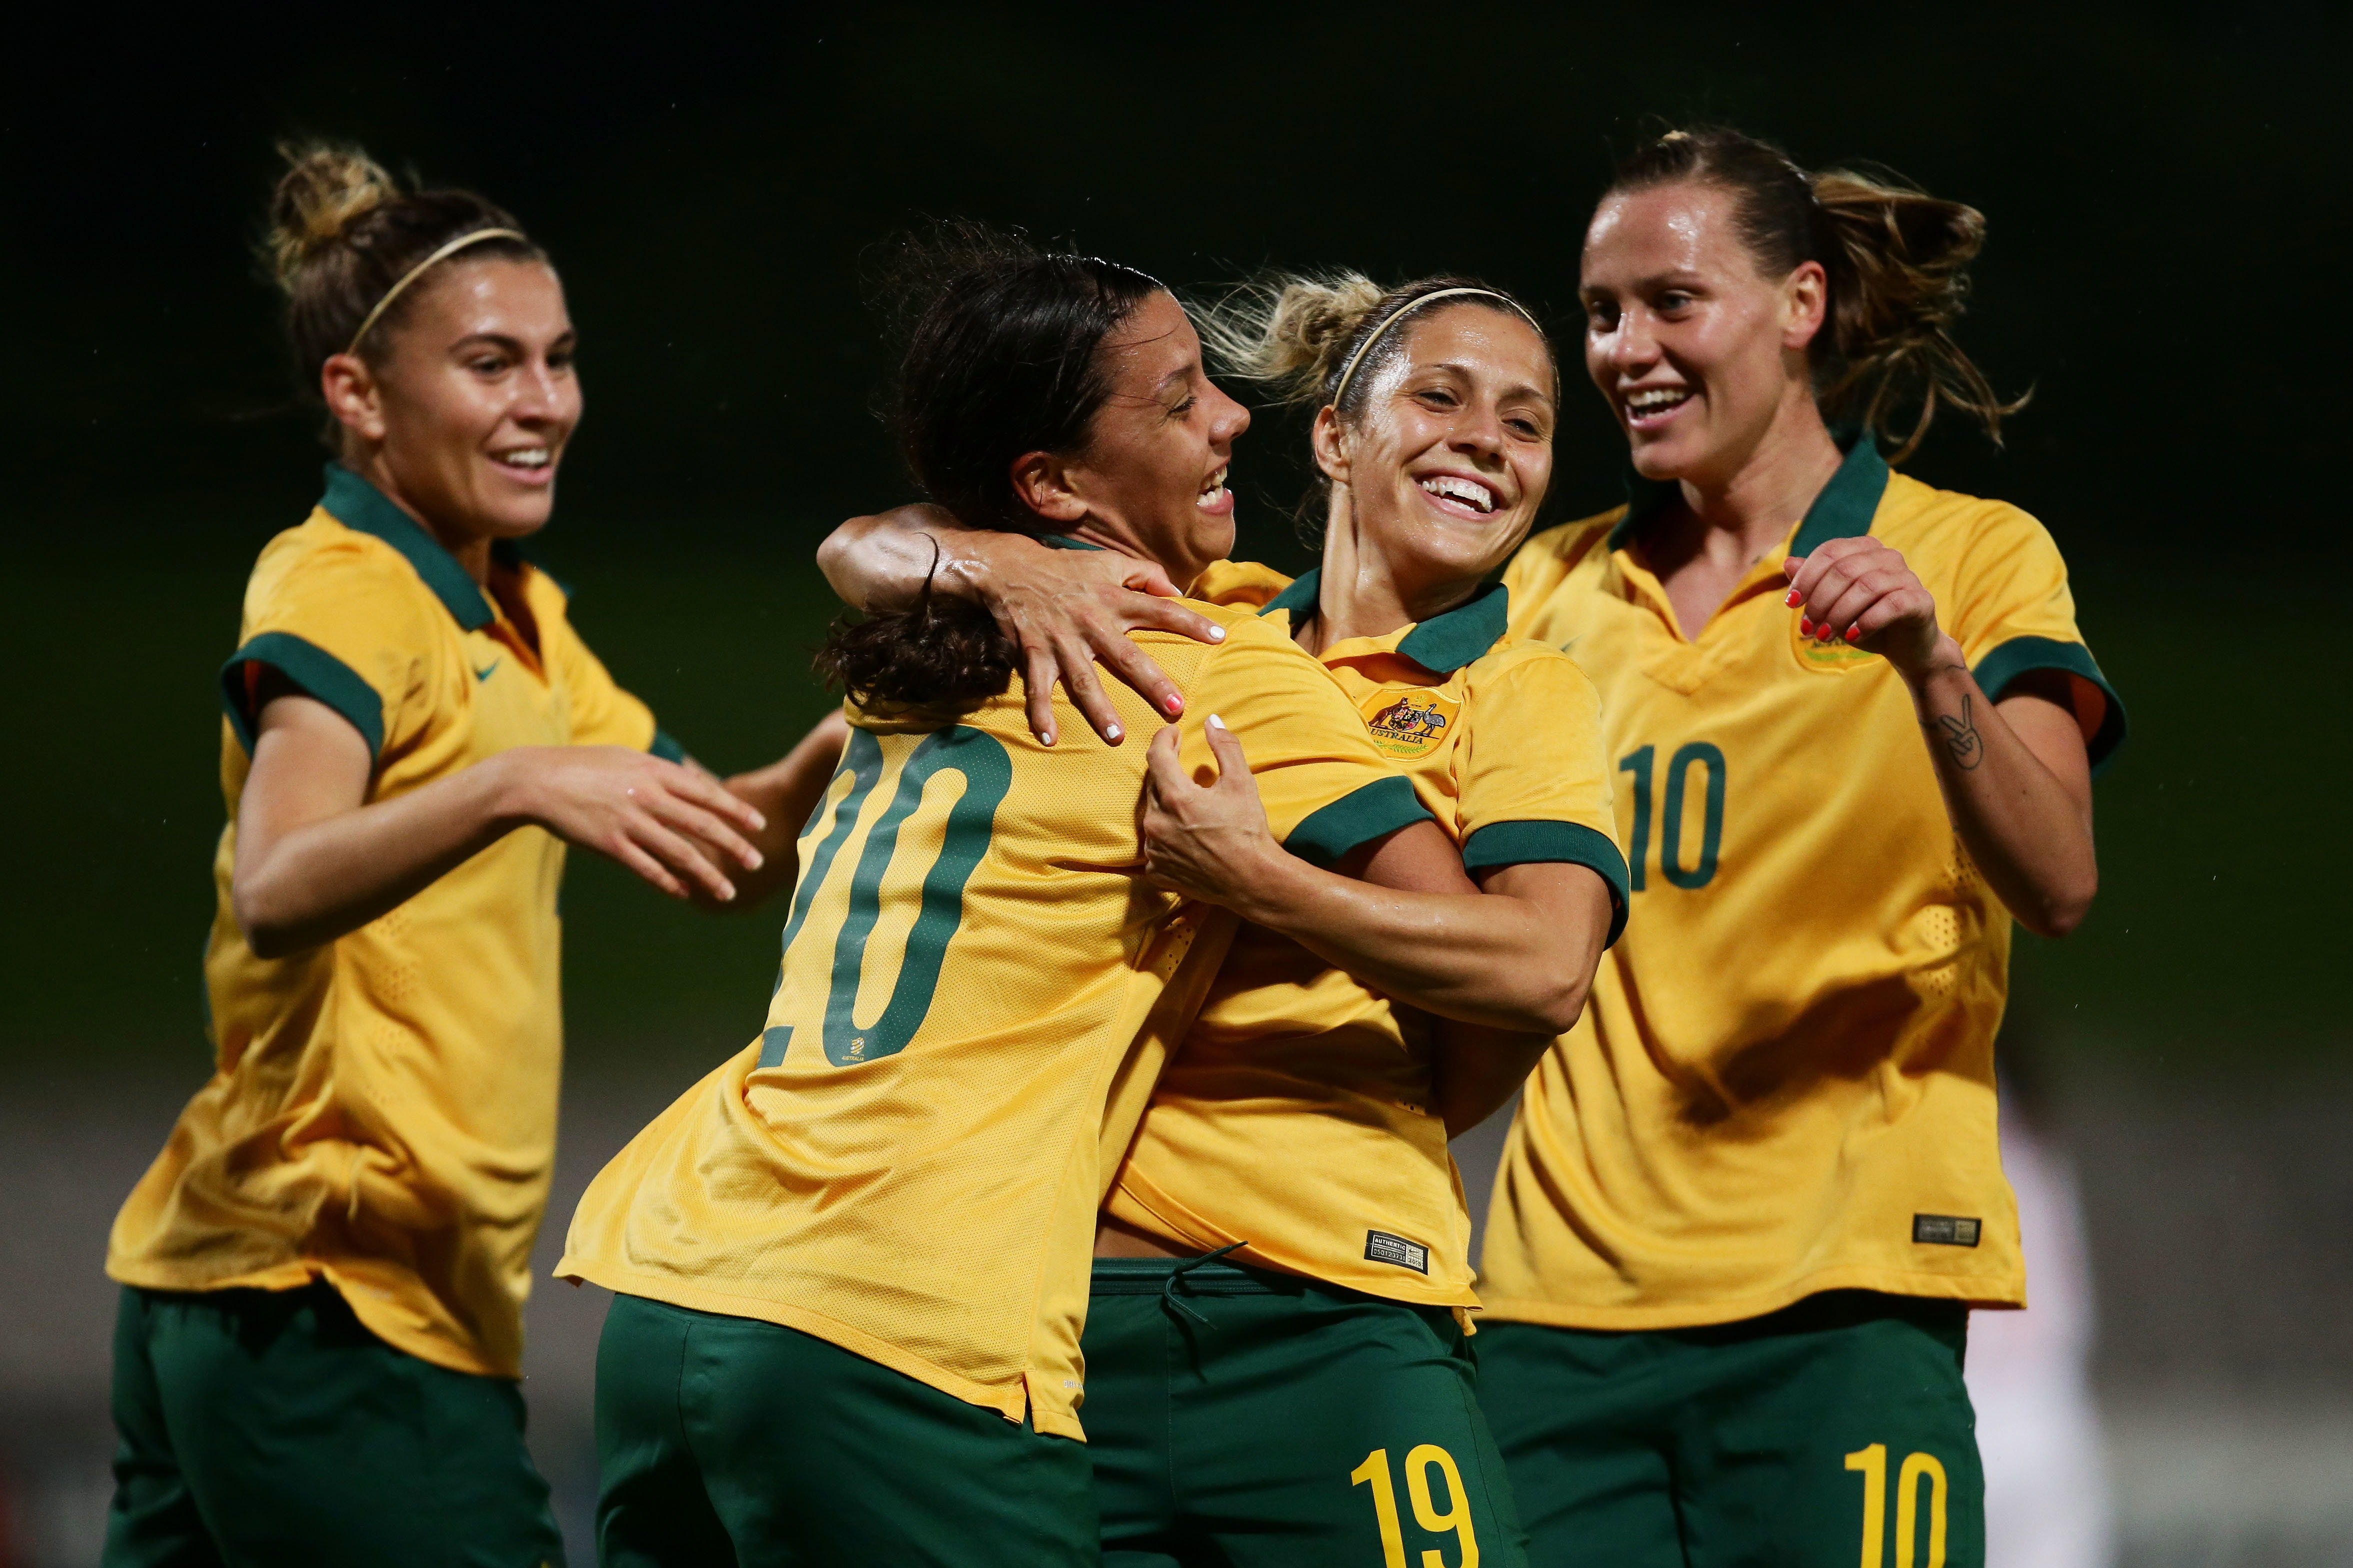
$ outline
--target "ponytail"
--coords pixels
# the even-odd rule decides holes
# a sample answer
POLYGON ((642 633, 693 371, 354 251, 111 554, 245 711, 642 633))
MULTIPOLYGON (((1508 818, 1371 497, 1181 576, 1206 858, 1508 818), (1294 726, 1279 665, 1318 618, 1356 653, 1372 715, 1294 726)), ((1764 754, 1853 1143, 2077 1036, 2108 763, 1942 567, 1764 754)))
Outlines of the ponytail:
POLYGON ((1942 405, 1969 416, 1999 447, 2003 419, 2024 406, 2027 396, 2005 404, 1950 333, 1969 292, 1967 268, 1984 245, 1985 218, 1976 208, 1929 195, 1892 174, 1880 177, 1843 169, 1808 174, 1774 145, 1723 127, 1672 132, 1638 148, 1620 164, 1609 194, 1685 182, 1716 185, 1735 193, 1736 227, 1762 274, 1781 278, 1809 259, 1821 264, 1829 282, 1829 321, 1810 349, 1818 403, 1830 421, 1854 423, 1894 449, 1889 460, 1900 462, 1915 451, 1942 405), (1899 436, 1897 414, 1915 402, 1918 414, 1899 436))
POLYGON ((1978 209, 1852 171, 1831 170, 1815 174, 1810 182, 1832 256, 1833 373, 1817 393, 1826 410, 1892 438, 1890 424, 1897 407, 1916 398, 1920 411, 1893 456, 1898 461, 1915 451, 1942 404, 1971 417, 1999 447, 2002 419, 2023 407, 2031 394, 2006 404, 1949 332, 1964 310, 1969 284, 1967 269, 1985 243, 1985 218, 1978 209))

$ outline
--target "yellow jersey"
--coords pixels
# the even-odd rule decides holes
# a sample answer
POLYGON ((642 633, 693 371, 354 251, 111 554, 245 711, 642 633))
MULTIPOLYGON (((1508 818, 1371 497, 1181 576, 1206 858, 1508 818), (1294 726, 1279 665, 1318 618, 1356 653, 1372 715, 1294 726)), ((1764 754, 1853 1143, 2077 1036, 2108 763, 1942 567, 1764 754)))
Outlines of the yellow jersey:
POLYGON ((2011 920, 1957 837, 1905 683, 1886 660, 1842 643, 1800 637, 1780 564, 1834 538, 1871 534, 1904 554, 1992 700, 2029 670, 2064 672, 2095 765, 2123 739, 2124 712, 2079 635, 2063 560, 2043 526, 2013 506, 1935 489, 1890 470, 1868 438, 1857 442, 1786 544, 1757 562, 1694 640, 1686 638, 1640 546, 1644 527, 1673 498, 1671 486, 1639 486, 1631 507, 1537 534, 1509 568, 1515 630, 1570 651, 1599 686, 1636 906, 1626 938, 1603 961, 1583 1017, 1537 1067, 1508 1136, 1490 1212, 1479 1285, 1486 1310, 1503 1319, 1606 1330, 1655 1329, 1747 1320, 1829 1289, 1859 1289, 2003 1307, 2025 1300, 2016 1211, 1997 1152, 1993 1040, 2005 1002, 2011 920))
MULTIPOLYGON (((1028 731, 1019 684, 950 722, 896 721, 855 708, 842 764, 804 832, 778 981, 763 1036, 681 1098, 613 1160, 582 1198, 559 1273, 691 1309, 775 1322, 822 1338, 938 1390, 1046 1432, 1082 1438, 1081 1346, 1105 1142, 1127 1139, 1104 1122, 1157 1072, 1230 939, 1233 917, 1154 889, 1139 878, 1138 805, 1154 719, 1141 697, 1113 688, 1129 743, 1105 747, 1064 706, 1066 742, 1042 748, 1028 731)), ((1293 852, 1324 861, 1429 815, 1373 748, 1354 711, 1311 658, 1247 613, 1199 605, 1229 635, 1214 646, 1164 633, 1136 634, 1186 696, 1182 756, 1188 770, 1213 769, 1203 721, 1217 713, 1246 749, 1274 832, 1293 852)))
POLYGON ((319 509, 263 549, 246 592, 239 647, 225 667, 221 782, 228 816, 216 856, 216 910, 205 965, 216 1068, 114 1221, 107 1268, 117 1281, 159 1289, 290 1289, 324 1277, 374 1334, 421 1360, 462 1372, 518 1378, 529 1257, 545 1203, 554 1147, 561 1052, 557 893, 566 846, 536 826, 512 832, 385 914, 338 940, 280 959, 257 958, 244 940, 230 906, 239 801, 250 764, 256 681, 266 666, 353 723, 375 757, 367 801, 395 798, 518 746, 597 742, 655 748, 659 733, 646 706, 618 688, 567 622, 565 595, 551 579, 501 548, 487 593, 425 529, 350 469, 331 463, 319 509))
MULTIPOLYGON (((1442 1121, 1431 1109, 1433 1049, 1428 1016, 1372 991, 1284 936, 1242 925, 1184 1043, 1162 1076, 1105 1206, 1113 1216, 1169 1241, 1207 1250, 1241 1242, 1235 1258, 1403 1302, 1473 1306, 1468 1216, 1442 1121)), ((1546 646, 1506 636, 1508 594, 1493 584, 1463 605, 1386 636, 1337 641, 1320 656, 1379 751, 1404 773, 1473 870, 1543 860, 1587 865, 1609 882, 1621 927, 1628 896, 1627 866, 1615 841, 1610 778, 1596 690, 1572 660, 1546 646)), ((1263 616, 1284 633, 1316 612, 1320 571, 1289 583, 1262 567, 1220 565, 1199 591, 1236 603, 1278 588, 1263 616)))

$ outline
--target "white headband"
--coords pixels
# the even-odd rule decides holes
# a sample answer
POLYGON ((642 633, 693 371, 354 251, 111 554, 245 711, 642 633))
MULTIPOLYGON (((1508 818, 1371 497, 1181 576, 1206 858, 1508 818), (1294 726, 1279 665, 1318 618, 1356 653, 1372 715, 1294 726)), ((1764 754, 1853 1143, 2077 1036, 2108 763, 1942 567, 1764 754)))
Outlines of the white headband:
POLYGON ((1543 329, 1525 309, 1508 296, 1490 289, 1464 286, 1437 289, 1417 297, 1398 308, 1366 336, 1348 362, 1339 380, 1331 402, 1335 408, 1343 402, 1348 385, 1359 365, 1370 350, 1393 324, 1409 313, 1428 303, 1451 297, 1478 296, 1499 300, 1524 318, 1543 336, 1543 329))
POLYGON ((392 303, 421 275, 439 261, 471 245, 494 238, 507 238, 529 244, 526 235, 510 228, 493 227, 470 232, 448 242, 420 261, 393 285, 368 313, 353 334, 345 353, 355 353, 368 331, 392 303))

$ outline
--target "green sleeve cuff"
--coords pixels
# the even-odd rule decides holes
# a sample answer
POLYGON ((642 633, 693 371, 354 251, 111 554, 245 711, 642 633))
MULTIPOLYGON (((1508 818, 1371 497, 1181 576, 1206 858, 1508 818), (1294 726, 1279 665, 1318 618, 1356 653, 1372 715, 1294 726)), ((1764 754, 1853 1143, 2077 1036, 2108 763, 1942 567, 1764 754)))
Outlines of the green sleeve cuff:
POLYGON ((1581 864, 1597 873, 1609 885, 1612 904, 1612 920, 1605 946, 1616 943, 1626 924, 1630 903, 1630 875, 1626 859, 1608 836, 1580 824, 1554 819, 1499 821, 1474 830, 1464 843, 1462 857, 1466 871, 1543 862, 1581 864))
POLYGON ((658 727, 648 748, 650 755, 676 763, 684 763, 687 755, 681 743, 665 731, 658 727))
POLYGON ((381 754, 385 731, 382 700, 377 692, 344 663, 311 642, 289 633, 270 632, 256 637, 231 656, 222 668, 220 678, 225 711, 240 744, 251 755, 258 715, 249 710, 245 666, 258 663, 277 670, 305 695, 322 701, 349 721, 366 742, 372 758, 381 754))
POLYGON ((1321 868, 1327 868, 1357 847, 1431 815, 1421 805, 1409 781, 1400 775, 1379 779, 1319 808, 1299 823, 1284 841, 1284 848, 1321 868))
POLYGON ((2087 754, 2094 775, 2103 770, 2122 745, 2128 731, 2124 705, 2085 647, 2079 643, 2030 636, 2012 638, 1991 649, 1974 668, 1973 676, 1990 701, 2000 702, 2008 688, 2024 674, 2040 670, 2059 670, 2088 681, 2105 697, 2105 710, 2097 731, 2087 740, 2087 754))

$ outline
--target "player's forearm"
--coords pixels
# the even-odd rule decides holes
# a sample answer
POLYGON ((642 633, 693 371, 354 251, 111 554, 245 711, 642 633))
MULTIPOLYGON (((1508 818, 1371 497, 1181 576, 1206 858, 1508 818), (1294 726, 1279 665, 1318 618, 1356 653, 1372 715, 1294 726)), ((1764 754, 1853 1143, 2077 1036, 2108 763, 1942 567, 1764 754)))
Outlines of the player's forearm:
POLYGON ((1553 1035, 1571 1027, 1581 1011, 1593 967, 1589 957, 1579 963, 1576 949, 1599 947, 1590 933, 1561 930, 1541 907, 1526 900, 1487 893, 1408 892, 1372 885, 1318 869, 1286 854, 1276 853, 1244 884, 1232 907, 1246 919, 1292 938, 1324 961, 1392 997, 1447 1018, 1505 1030, 1553 1035))
POLYGON ((1448 1138, 1458 1137, 1484 1121, 1507 1103, 1554 1042, 1556 1036, 1501 1030, 1442 1020, 1438 1026, 1434 1108, 1443 1120, 1448 1138))
POLYGON ((987 572, 986 546, 1001 535, 962 528, 943 508, 918 503, 846 521, 819 545, 817 563, 842 601, 864 612, 886 612, 909 608, 916 602, 928 578, 936 592, 979 600, 978 587, 987 572))
POLYGON ((1912 686, 1915 708, 1952 822, 1975 865, 2014 917, 2037 934, 2063 937, 2083 921, 2097 891, 2097 868, 2087 781, 2072 789, 2010 721, 2012 716, 2058 732, 2047 739, 2063 747, 2080 743, 2072 715, 2035 698, 2012 698, 1998 706, 1988 700, 1955 648, 1954 655, 1912 686), (2050 721, 2034 709, 2051 709, 2050 721))
POLYGON ((332 942, 396 907, 528 819, 518 804, 512 752, 391 800, 363 805, 280 831, 249 836, 244 824, 232 888, 232 909, 256 955, 270 959, 332 942))

